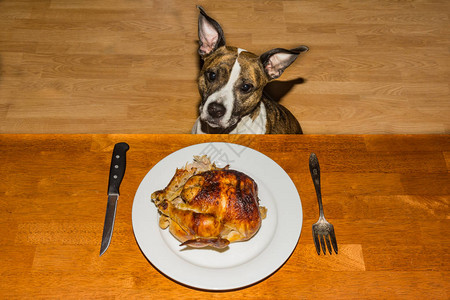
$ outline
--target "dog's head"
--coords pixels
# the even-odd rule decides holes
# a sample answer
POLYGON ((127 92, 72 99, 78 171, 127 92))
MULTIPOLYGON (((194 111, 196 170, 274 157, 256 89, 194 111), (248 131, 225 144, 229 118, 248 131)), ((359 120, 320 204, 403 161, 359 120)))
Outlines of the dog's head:
POLYGON ((199 47, 198 51, 203 61, 203 65, 198 80, 200 94, 202 98, 199 110, 201 121, 211 127, 224 131, 236 125, 242 117, 250 114, 257 108, 262 96, 264 86, 270 81, 279 77, 290 64, 295 61, 299 54, 307 51, 309 47, 303 46, 289 50, 278 48, 269 51, 259 56, 239 48, 226 46, 223 31, 218 22, 208 16, 200 6, 200 12, 198 23, 199 47))

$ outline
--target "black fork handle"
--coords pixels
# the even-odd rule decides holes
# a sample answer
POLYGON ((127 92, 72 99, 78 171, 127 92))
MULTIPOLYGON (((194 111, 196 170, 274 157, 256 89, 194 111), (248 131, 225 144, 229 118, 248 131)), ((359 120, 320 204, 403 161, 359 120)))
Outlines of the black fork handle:
POLYGON ((314 185, 316 192, 318 202, 319 206, 319 210, 320 218, 323 218, 324 216, 322 201, 321 191, 320 174, 320 167, 318 159, 315 153, 311 153, 310 155, 309 162, 309 166, 311 175, 314 185))

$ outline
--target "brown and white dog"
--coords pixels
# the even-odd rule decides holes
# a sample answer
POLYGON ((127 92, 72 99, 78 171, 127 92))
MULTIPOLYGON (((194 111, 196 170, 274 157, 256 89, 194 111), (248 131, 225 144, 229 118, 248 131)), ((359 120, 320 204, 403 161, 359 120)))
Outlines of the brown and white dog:
POLYGON ((285 107, 270 99, 262 92, 268 82, 279 77, 290 64, 294 62, 300 53, 308 51, 308 47, 304 46, 289 50, 278 48, 269 51, 259 56, 245 50, 238 48, 226 46, 223 31, 218 22, 208 16, 202 7, 198 7, 200 11, 198 22, 199 52, 203 62, 198 81, 201 102, 199 108, 199 116, 192 129, 193 134, 210 133, 253 134, 301 134, 302 130, 298 121, 285 107))

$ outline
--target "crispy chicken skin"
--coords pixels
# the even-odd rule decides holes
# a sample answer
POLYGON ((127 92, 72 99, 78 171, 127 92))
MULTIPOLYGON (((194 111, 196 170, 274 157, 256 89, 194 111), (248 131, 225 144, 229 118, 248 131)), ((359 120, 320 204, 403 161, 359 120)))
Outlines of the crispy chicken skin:
POLYGON ((221 169, 210 163, 204 155, 203 157, 194 157, 194 163, 182 169, 178 169, 166 189, 152 193, 152 199, 161 214, 160 221, 160 227, 164 229, 168 227, 170 231, 183 245, 198 248, 209 246, 216 248, 226 248, 230 242, 243 241, 247 240, 254 236, 261 226, 261 221, 265 216, 265 208, 259 206, 259 200, 257 194, 257 183, 244 173, 226 168, 221 169))

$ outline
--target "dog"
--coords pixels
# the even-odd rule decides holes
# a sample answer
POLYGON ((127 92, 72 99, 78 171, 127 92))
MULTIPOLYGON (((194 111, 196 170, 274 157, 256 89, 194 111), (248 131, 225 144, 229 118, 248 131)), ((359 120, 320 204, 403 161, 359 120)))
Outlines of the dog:
POLYGON ((289 50, 278 48, 270 50, 259 56, 245 50, 236 47, 226 46, 223 31, 219 23, 207 15, 204 9, 198 6, 200 12, 198 20, 199 52, 202 64, 198 80, 198 84, 201 101, 199 107, 199 116, 192 129, 192 134, 213 133, 238 134, 301 134, 302 130, 300 124, 290 111, 267 96, 263 91, 264 87, 272 80, 279 78, 286 68, 294 62, 300 54, 309 50, 308 46, 302 46, 289 50))

